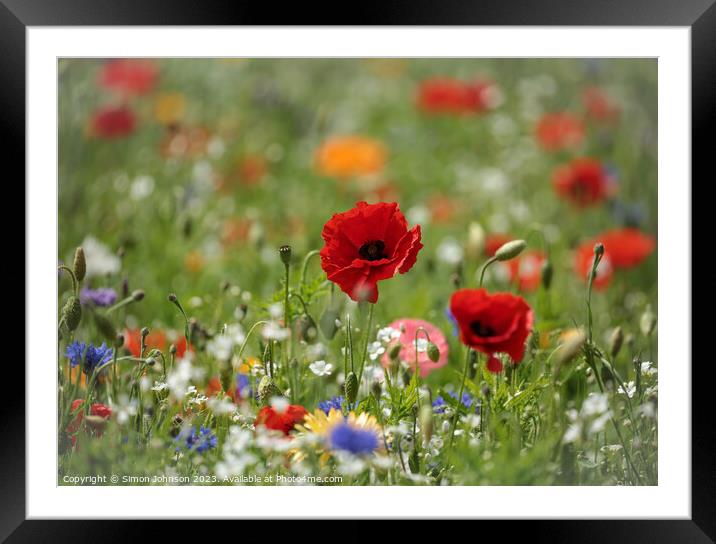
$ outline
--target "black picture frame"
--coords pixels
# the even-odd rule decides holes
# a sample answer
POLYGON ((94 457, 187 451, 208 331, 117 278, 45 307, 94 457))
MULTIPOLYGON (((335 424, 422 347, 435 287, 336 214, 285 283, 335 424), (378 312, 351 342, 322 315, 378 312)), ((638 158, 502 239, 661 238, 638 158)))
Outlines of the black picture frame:
MULTIPOLYGON (((278 8, 269 3, 177 0, 0 0, 0 71, 3 83, 0 87, 0 128, 7 166, 14 165, 15 179, 25 179, 25 94, 26 26, 131 25, 280 25, 287 24, 374 25, 478 25, 663 26, 685 26, 691 28, 692 80, 692 177, 712 172, 710 165, 713 147, 708 137, 714 126, 716 79, 716 0, 525 0, 473 1, 458 0, 368 1, 328 10, 318 4, 284 3, 278 8)), ((515 537, 515 530, 534 540, 548 540, 552 542, 713 542, 716 537, 716 453, 713 443, 712 407, 713 362, 707 358, 700 360, 684 352, 684 360, 672 364, 692 364, 692 519, 685 521, 670 520, 541 521, 511 522, 510 536, 515 537)), ((101 521, 25 521, 25 416, 24 369, 16 357, 5 359, 3 375, 13 385, 6 385, 0 424, 3 439, 0 467, 0 539, 9 542, 87 541, 97 539, 124 542, 147 529, 144 523, 113 522, 109 532, 101 521)), ((708 334, 705 323, 685 316, 692 323, 693 339, 708 334)), ((183 527, 174 523, 161 538, 183 527)), ((672 180, 668 182, 691 184, 691 180, 672 180)), ((349 535, 351 529, 344 526, 339 531, 349 535)), ((10 257, 12 268, 19 259, 10 257)), ((693 243, 694 248, 709 247, 693 243)), ((41 363, 26 360, 27 365, 41 363)))

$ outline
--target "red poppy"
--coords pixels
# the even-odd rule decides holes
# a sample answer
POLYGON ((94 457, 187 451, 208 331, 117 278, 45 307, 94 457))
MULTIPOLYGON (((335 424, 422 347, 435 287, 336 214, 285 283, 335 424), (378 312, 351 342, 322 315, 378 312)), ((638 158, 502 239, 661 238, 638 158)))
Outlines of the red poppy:
POLYGON ((567 149, 572 149, 580 146, 584 138, 584 128, 583 123, 578 117, 566 112, 560 113, 549 113, 544 115, 538 122, 536 128, 536 135, 538 142, 543 149, 547 151, 557 151, 567 149))
POLYGON ((597 121, 604 121, 609 122, 616 121, 620 115, 620 111, 619 107, 603 90, 598 87, 587 87, 582 94, 582 102, 586 110, 588 117, 597 121))
POLYGON ((596 238, 604 245, 605 253, 609 254, 612 264, 617 268, 630 268, 638 265, 646 259, 654 250, 656 246, 656 240, 651 236, 643 233, 637 229, 633 228, 622 228, 608 231, 596 238))
POLYGON ((262 181, 262 180, 268 171, 268 164, 265 158, 259 155, 249 155, 240 160, 237 166, 239 177, 246 185, 255 185, 262 181))
POLYGON ((556 169, 553 175, 553 187, 559 196, 580 207, 585 207, 600 203, 613 192, 614 184, 612 179, 605 168, 599 161, 589 158, 578 158, 556 169))
POLYGON ((93 115, 91 122, 90 131, 93 136, 108 139, 125 137, 132 133, 136 126, 136 119, 134 113, 126 107, 107 107, 97 110, 93 115))
POLYGON ((269 406, 265 406, 260 410, 254 423, 255 427, 264 426, 269 429, 281 431, 287 436, 293 430, 296 424, 302 423, 307 411, 303 406, 297 405, 289 405, 282 413, 269 406))
POLYGON ((358 202, 354 208, 346 212, 335 214, 324 226, 322 234, 325 244, 320 253, 323 268, 329 280, 334 282, 355 301, 364 300, 374 303, 378 300, 377 282, 409 271, 416 262, 418 252, 423 246, 421 242, 421 232, 419 224, 409 231, 406 219, 400 211, 397 203, 379 203, 370 205, 365 202, 358 202))
POLYGON ((515 282, 521 291, 533 291, 537 289, 541 282, 542 270, 542 266, 546 259, 545 253, 535 250, 530 250, 523 253, 519 256, 505 263, 509 266, 509 276, 511 282, 515 282))
POLYGON ((99 76, 99 83, 102 87, 116 91, 126 95, 141 95, 151 91, 155 84, 157 76, 157 69, 156 65, 153 61, 146 59, 115 59, 108 62, 104 65, 99 76))
POLYGON ((507 353, 516 364, 524 358, 525 343, 531 331, 534 318, 533 311, 523 298, 509 293, 501 293, 489 294, 485 288, 479 289, 460 289, 451 296, 450 310, 459 327, 461 341, 468 346, 489 355, 487 368, 492 372, 502 371, 502 363, 493 355, 497 353, 507 353))
MULTIPOLYGON (((141 333, 140 329, 127 329, 124 334, 125 338, 125 348, 135 357, 141 357, 141 333)), ((145 344, 146 348, 145 352, 151 349, 157 349, 164 351, 167 346, 167 337, 164 331, 160 330, 151 330, 145 339, 145 344)), ((176 358, 182 358, 186 352, 187 344, 185 336, 178 336, 174 343, 177 349, 176 358)))
MULTIPOLYGON (((80 428, 84 414, 83 410, 79 410, 84 401, 83 399, 75 399, 71 405, 71 414, 78 410, 78 412, 73 420, 67 425, 66 432, 71 435, 71 440, 73 447, 76 443, 77 439, 76 433, 80 428)), ((111 417, 112 411, 110 407, 100 403, 95 403, 90 406, 90 415, 97 416, 107 420, 111 417)), ((98 426, 92 426, 91 430, 100 437, 102 433, 102 428, 98 426)))
POLYGON ((494 108, 499 104, 501 97, 500 91, 493 82, 486 80, 466 83, 452 78, 434 78, 423 81, 420 85, 417 97, 417 104, 420 109, 429 113, 447 113, 451 114, 468 113, 479 113, 494 108))

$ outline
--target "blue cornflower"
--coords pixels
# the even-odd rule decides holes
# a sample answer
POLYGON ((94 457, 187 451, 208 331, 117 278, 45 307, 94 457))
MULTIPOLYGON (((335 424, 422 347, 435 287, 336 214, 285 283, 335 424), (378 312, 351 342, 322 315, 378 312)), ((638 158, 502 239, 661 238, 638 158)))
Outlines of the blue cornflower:
POLYGON ((236 387, 235 392, 236 398, 250 398, 252 395, 252 391, 249 378, 247 374, 237 373, 236 376, 236 387))
POLYGON ((70 361, 71 367, 75 367, 80 364, 83 360, 86 344, 78 341, 74 341, 66 347, 65 355, 70 361))
POLYGON ((96 306, 103 307, 113 305, 117 298, 117 295, 114 289, 110 288, 104 288, 92 289, 87 287, 83 287, 80 292, 80 300, 81 304, 86 305, 90 304, 96 306))
MULTIPOLYGON (((444 413, 447 406, 447 404, 442 396, 438 395, 432 403, 434 413, 444 413)), ((468 409, 475 403, 475 413, 479 413, 479 405, 473 401, 476 400, 468 393, 463 393, 461 402, 464 407, 468 409)), ((457 399, 457 395, 454 391, 450 391, 449 394, 453 399, 457 399)))
POLYGON ((215 448, 217 445, 217 437, 212 433, 210 429, 202 425, 197 433, 195 426, 181 432, 174 440, 180 444, 176 447, 176 451, 180 451, 182 447, 191 450, 201 453, 209 449, 215 448))
POLYGON ((339 411, 342 410, 342 406, 344 401, 344 396, 333 396, 332 398, 318 403, 318 408, 325 412, 327 416, 332 408, 339 411))
POLYGON ((85 355, 84 367, 83 368, 85 373, 89 375, 99 366, 109 361, 113 355, 113 349, 107 346, 104 341, 100 346, 96 347, 90 342, 85 355))
POLYGON ((374 430, 360 428, 347 423, 340 423, 334 427, 330 434, 330 444, 333 449, 344 450, 356 454, 367 454, 372 452, 378 448, 379 444, 378 436, 374 430))

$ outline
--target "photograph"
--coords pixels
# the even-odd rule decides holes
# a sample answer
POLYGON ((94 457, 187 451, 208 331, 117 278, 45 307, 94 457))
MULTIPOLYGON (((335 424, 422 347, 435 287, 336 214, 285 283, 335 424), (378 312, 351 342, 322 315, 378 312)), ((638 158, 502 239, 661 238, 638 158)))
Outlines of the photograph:
POLYGON ((57 486, 243 485, 250 486, 658 486, 657 167, 657 58, 400 58, 58 58, 57 486))

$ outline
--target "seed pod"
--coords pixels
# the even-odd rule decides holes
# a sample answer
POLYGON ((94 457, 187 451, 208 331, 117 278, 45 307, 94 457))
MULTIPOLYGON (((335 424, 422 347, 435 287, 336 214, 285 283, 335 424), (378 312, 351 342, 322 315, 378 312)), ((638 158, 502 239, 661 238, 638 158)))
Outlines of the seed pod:
POLYGON ((437 345, 432 342, 428 342, 427 352, 429 359, 433 362, 437 362, 440 357, 440 351, 437 345))
POLYGON ((258 398, 262 405, 267 405, 271 398, 278 396, 283 396, 283 394, 273 381, 269 376, 263 376, 259 383, 257 390, 258 398))
POLYGON ((602 243, 596 243, 593 250, 594 251, 594 255, 601 259, 604 253, 604 247, 602 243))
POLYGON ((356 401, 358 393, 358 380, 356 375, 354 372, 350 372, 346 377, 344 386, 345 396, 349 404, 352 404, 356 401))
POLYGON ((624 340, 624 336, 621 327, 616 327, 612 333, 610 339, 610 351, 612 358, 616 357, 621 349, 624 340))
POLYGON ((429 442, 432 436, 434 429, 433 414, 433 410, 431 406, 426 404, 421 407, 419 414, 419 418, 421 430, 423 437, 426 442, 429 442))
POLYGON ((117 333, 111 321, 106 317, 96 312, 92 312, 94 321, 97 328, 104 337, 110 342, 114 341, 116 339, 117 333))
POLYGON ((656 325, 656 316, 653 312, 650 305, 642 315, 640 321, 640 327, 641 331, 644 336, 650 336, 654 329, 656 325))
POLYGON ((78 282, 81 282, 85 278, 86 272, 86 261, 83 249, 80 247, 78 247, 75 252, 73 266, 73 272, 78 282))
POLYGON ((494 257, 499 261, 505 261, 510 260, 518 256, 527 246, 526 242, 523 240, 513 240, 502 245, 495 253, 494 257))
POLYGON ((319 320, 319 325, 322 332, 326 339, 330 340, 334 337, 338 327, 336 323, 339 317, 339 313, 337 309, 329 307, 324 312, 319 320))
POLYGON ((541 272, 541 279, 543 287, 547 290, 549 290, 552 282, 553 274, 553 268, 552 264, 550 260, 545 260, 542 265, 541 272))
POLYGON ((284 245, 279 248, 279 254, 282 261, 284 265, 288 266, 291 260, 292 252, 291 246, 287 245, 284 245))
POLYGON ((70 331, 76 330, 80 323, 82 315, 81 305, 79 299, 73 295, 69 297, 63 309, 63 315, 65 323, 70 331))

